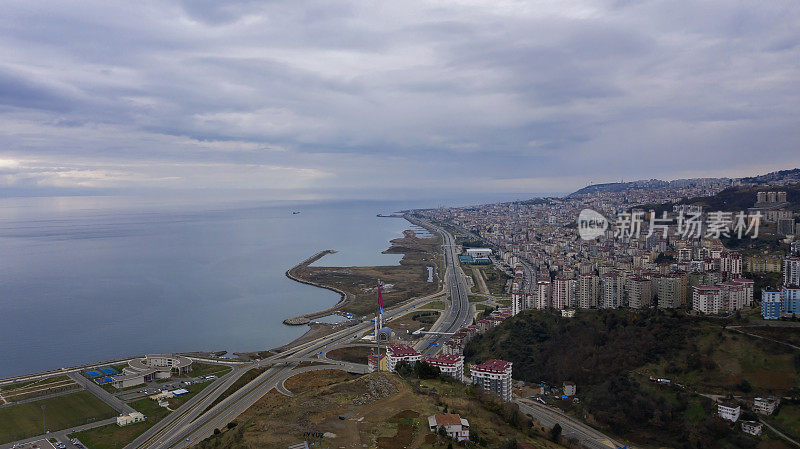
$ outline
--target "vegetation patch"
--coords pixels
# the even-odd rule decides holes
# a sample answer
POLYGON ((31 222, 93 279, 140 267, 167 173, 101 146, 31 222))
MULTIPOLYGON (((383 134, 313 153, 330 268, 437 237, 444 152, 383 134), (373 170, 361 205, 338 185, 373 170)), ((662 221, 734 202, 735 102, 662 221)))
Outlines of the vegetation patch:
POLYGON ((116 411, 87 391, 81 391, 61 396, 0 408, 0 444, 22 439, 41 434, 43 429, 43 413, 42 406, 46 407, 44 411, 48 431, 56 431, 106 419, 116 416, 116 411))
POLYGON ((675 448, 704 447, 750 447, 713 413, 713 402, 697 394, 782 395, 797 387, 800 361, 787 347, 725 330, 726 321, 691 317, 678 312, 640 311, 581 310, 572 318, 562 318, 559 313, 548 311, 528 311, 507 320, 499 326, 472 340, 465 349, 467 359, 474 362, 496 357, 514 362, 514 378, 538 384, 541 380, 557 387, 566 380, 577 383, 580 403, 568 407, 576 416, 585 417, 602 428, 642 444, 655 440, 675 448), (661 385, 651 381, 650 376, 671 379, 671 385, 661 385))
POLYGON ((421 308, 431 309, 444 310, 446 309, 446 305, 444 301, 432 301, 421 306, 421 308))
POLYGON ((341 310, 361 315, 365 315, 374 312, 377 293, 377 283, 380 279, 386 286, 383 292, 385 307, 390 307, 413 298, 432 294, 439 290, 439 282, 428 282, 428 267, 433 266, 436 274, 440 273, 441 265, 440 248, 440 238, 437 233, 430 238, 419 238, 411 231, 404 231, 404 237, 392 240, 391 245, 384 253, 391 254, 404 254, 399 265, 366 267, 324 267, 308 265, 300 266, 293 269, 293 275, 307 282, 332 288, 345 293, 346 301, 340 306, 341 310))
POLYGON ((244 424, 229 430, 221 428, 219 433, 196 446, 200 449, 224 448, 239 449, 262 447, 283 447, 305 440, 313 447, 331 448, 350 447, 443 449, 448 447, 499 448, 510 439, 529 444, 538 449, 561 449, 559 445, 541 438, 528 419, 510 404, 505 405, 464 384, 443 378, 421 379, 411 376, 407 382, 394 374, 383 373, 355 376, 333 370, 302 374, 290 378, 296 396, 288 398, 272 390, 236 419, 244 424), (476 439, 459 445, 430 431, 427 427, 427 417, 438 413, 458 413, 469 420, 476 439))
POLYGON ((205 363, 195 361, 191 364, 192 371, 183 377, 201 377, 211 375, 215 375, 220 377, 230 372, 232 368, 226 365, 205 363))

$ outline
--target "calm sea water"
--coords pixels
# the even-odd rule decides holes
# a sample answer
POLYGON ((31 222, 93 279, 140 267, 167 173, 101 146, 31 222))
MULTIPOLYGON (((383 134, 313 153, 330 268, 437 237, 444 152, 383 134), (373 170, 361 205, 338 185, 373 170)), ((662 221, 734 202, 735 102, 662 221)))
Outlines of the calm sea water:
POLYGON ((319 264, 336 266, 396 264, 401 256, 379 254, 411 224, 401 219, 379 218, 375 215, 412 207, 429 207, 438 203, 406 202, 246 203, 219 205, 154 205, 119 198, 74 198, 0 199, 0 377, 10 376, 150 352, 196 351, 211 350, 250 351, 275 347, 296 338, 308 328, 282 325, 283 318, 329 306, 339 299, 334 293, 288 280, 283 272, 321 249, 335 249, 340 252, 325 257, 319 264))

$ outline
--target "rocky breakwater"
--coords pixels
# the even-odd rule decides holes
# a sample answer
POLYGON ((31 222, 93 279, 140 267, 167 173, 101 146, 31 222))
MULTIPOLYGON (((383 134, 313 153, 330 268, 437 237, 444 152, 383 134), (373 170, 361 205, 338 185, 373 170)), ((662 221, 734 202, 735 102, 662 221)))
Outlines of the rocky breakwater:
POLYGON ((333 287, 306 280, 301 276, 300 272, 316 261, 328 254, 336 253, 336 250, 328 249, 319 252, 286 271, 286 276, 294 281, 330 290, 340 294, 341 298, 339 302, 332 307, 322 310, 285 319, 283 323, 287 325, 306 325, 313 319, 323 317, 333 313, 350 299, 348 293, 333 287))

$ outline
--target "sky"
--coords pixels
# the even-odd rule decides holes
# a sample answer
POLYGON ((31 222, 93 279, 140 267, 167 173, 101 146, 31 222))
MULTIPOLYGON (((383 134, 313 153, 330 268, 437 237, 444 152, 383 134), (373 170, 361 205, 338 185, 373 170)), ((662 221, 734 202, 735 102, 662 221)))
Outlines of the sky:
POLYGON ((800 165, 800 1, 772 0, 767 2, 658 0, 436 1, 114 1, 52 2, 4 0, 0 20, 0 196, 121 194, 257 196, 272 199, 376 198, 572 191, 592 183, 639 179, 753 175, 800 165))

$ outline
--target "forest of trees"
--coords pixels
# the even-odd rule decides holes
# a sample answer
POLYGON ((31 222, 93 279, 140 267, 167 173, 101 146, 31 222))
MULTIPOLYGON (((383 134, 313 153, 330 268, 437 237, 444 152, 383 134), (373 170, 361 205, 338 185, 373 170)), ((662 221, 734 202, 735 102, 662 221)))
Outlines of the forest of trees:
MULTIPOLYGON (((673 359, 690 346, 698 331, 697 320, 679 313, 651 310, 635 313, 605 310, 579 312, 575 318, 563 318, 555 312, 541 311, 528 311, 507 320, 503 324, 472 340, 465 349, 465 357, 472 362, 498 358, 514 362, 514 378, 535 383, 542 381, 555 385, 569 379, 578 385, 581 405, 602 427, 635 440, 655 440, 673 447, 692 448, 735 447, 754 447, 754 440, 736 435, 727 423, 710 413, 689 420, 687 410, 695 406, 712 411, 711 401, 685 391, 662 391, 645 380, 646 385, 641 385, 632 371, 649 363, 673 359)), ((688 366, 687 369, 703 369, 703 366, 688 366)))

